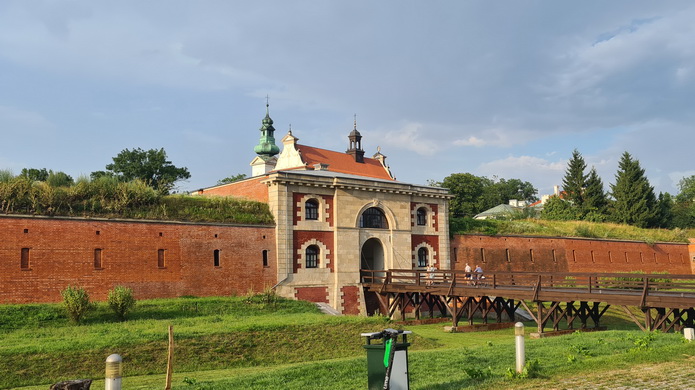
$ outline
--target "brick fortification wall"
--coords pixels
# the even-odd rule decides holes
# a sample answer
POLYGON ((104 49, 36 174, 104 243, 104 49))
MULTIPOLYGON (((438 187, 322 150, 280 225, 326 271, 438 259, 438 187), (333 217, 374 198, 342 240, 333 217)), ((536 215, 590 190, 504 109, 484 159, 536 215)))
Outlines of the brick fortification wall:
POLYGON ((199 195, 216 196, 231 196, 253 200, 264 203, 268 203, 268 193, 267 186, 260 181, 266 179, 265 175, 260 177, 254 178, 215 187, 204 190, 200 190, 196 193, 199 195))
POLYGON ((52 302, 60 301, 60 291, 68 285, 84 286, 94 300, 105 300, 108 290, 118 284, 133 288, 136 298, 175 297, 185 295, 203 296, 241 294, 251 289, 259 291, 276 283, 275 229, 271 226, 252 226, 150 222, 2 216, 0 223, 0 303, 52 302), (268 265, 263 264, 264 250, 268 265))
POLYGON ((486 271, 533 271, 556 272, 599 272, 604 273, 642 271, 646 273, 657 272, 667 272, 671 274, 692 274, 692 262, 688 244, 670 243, 661 243, 649 244, 642 242, 591 239, 506 236, 456 235, 451 240, 453 269, 464 269, 466 262, 473 268, 477 263, 486 271))

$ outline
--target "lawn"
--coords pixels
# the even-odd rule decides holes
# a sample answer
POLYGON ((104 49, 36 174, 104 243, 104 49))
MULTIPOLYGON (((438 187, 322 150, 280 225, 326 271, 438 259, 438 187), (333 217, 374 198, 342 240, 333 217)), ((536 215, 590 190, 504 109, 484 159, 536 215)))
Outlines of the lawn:
MULTIPOLYGON (((533 388, 560 386, 563 378, 588 378, 635 367, 679 363, 692 365, 695 343, 686 343, 681 334, 645 333, 640 331, 619 312, 608 311, 603 322, 613 331, 581 333, 535 340, 527 339, 527 361, 538 360, 540 379, 508 379, 506 371, 514 365, 514 329, 472 333, 443 333, 443 324, 419 325, 395 325, 382 318, 322 316, 312 304, 280 299, 273 303, 247 297, 192 298, 142 301, 127 321, 119 323, 103 304, 90 313, 82 325, 70 325, 58 305, 0 305, 0 388, 15 388, 46 389, 49 384, 60 380, 82 378, 103 378, 104 360, 112 352, 124 356, 124 389, 150 389, 163 387, 166 364, 167 326, 173 323, 175 335, 174 389, 366 389, 366 359, 359 334, 398 326, 414 331, 409 356, 412 389, 533 388)), ((103 380, 93 383, 93 388, 103 388, 103 380)))

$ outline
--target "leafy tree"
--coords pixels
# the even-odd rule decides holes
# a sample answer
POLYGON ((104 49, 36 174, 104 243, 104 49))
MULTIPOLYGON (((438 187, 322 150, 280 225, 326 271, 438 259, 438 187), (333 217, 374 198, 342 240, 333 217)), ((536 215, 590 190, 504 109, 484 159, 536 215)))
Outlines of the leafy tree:
POLYGON ((483 193, 484 183, 484 179, 469 173, 456 173, 448 176, 442 181, 441 186, 449 189, 454 198, 450 202, 450 211, 453 216, 461 217, 466 216, 472 216, 480 212, 480 200, 483 193))
POLYGON ((544 204, 541 214, 541 218, 549 220, 573 220, 578 219, 577 210, 571 203, 556 196, 551 196, 544 204))
POLYGON ((656 203, 656 199, 653 189, 645 175, 645 171, 641 168, 638 160, 634 160, 628 152, 624 152, 619 163, 619 167, 616 177, 616 183, 611 185, 611 193, 614 199, 613 208, 611 217, 615 222, 633 225, 640 227, 650 227, 654 225, 657 214, 656 203))
POLYGON ((20 176, 26 177, 32 181, 45 181, 48 179, 49 173, 46 168, 39 169, 31 168, 23 168, 21 172, 20 171, 20 176))
POLYGON ((458 173, 447 176, 441 183, 441 187, 448 188, 454 197, 450 203, 450 211, 454 217, 471 217, 483 211, 498 205, 508 203, 510 199, 533 201, 537 200, 535 195, 538 191, 531 183, 516 179, 501 179, 494 181, 486 177, 479 177, 469 173, 458 173))
POLYGON ((603 182, 596 172, 595 168, 592 167, 588 175, 585 183, 585 187, 583 195, 583 208, 582 212, 585 216, 590 213, 601 215, 605 215, 607 213, 608 199, 604 190, 603 182))
POLYGON ((582 156, 578 150, 574 149, 572 153, 572 158, 568 161, 568 165, 563 180, 564 199, 570 202, 582 213, 584 208, 584 193, 588 176, 584 172, 586 168, 586 164, 582 156))
POLYGON ((229 184, 234 182, 243 180, 247 178, 246 174, 240 173, 242 174, 238 174, 219 180, 218 179, 217 185, 229 184))
POLYGON ((675 197, 677 202, 691 202, 695 201, 695 175, 689 177, 685 177, 680 180, 678 185, 680 190, 679 194, 675 197))
POLYGON ((107 172, 102 171, 92 172, 92 178, 113 174, 123 181, 130 181, 136 179, 140 179, 144 181, 152 187, 166 194, 174 187, 174 183, 180 180, 187 179, 191 176, 187 168, 178 168, 168 161, 166 153, 162 147, 160 150, 152 149, 146 151, 139 148, 132 149, 134 150, 125 149, 112 159, 114 163, 106 165, 107 172))
POLYGON ((54 173, 51 169, 47 178, 46 183, 52 187, 66 187, 70 186, 74 184, 73 178, 65 173, 60 171, 54 173))
POLYGON ((536 188, 529 182, 525 182, 519 179, 512 179, 506 180, 502 178, 498 182, 492 183, 492 187, 500 194, 500 201, 490 207, 503 203, 505 204, 514 199, 531 202, 538 200, 536 196, 538 192, 536 188))
POLYGON ((686 228, 695 227, 695 175, 689 177, 685 177, 679 181, 679 186, 680 192, 675 198, 671 212, 672 214, 672 225, 677 227, 686 228))

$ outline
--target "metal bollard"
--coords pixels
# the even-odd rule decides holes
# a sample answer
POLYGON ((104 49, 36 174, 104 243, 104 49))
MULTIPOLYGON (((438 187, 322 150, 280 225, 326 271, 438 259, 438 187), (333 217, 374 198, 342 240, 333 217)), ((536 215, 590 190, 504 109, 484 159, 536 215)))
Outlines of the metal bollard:
POLYGON ((121 356, 117 354, 113 354, 108 356, 106 360, 105 377, 105 390, 121 390, 122 372, 122 362, 123 360, 121 356))
POLYGON ((516 372, 520 374, 523 370, 525 365, 525 352, 524 329, 524 324, 518 321, 515 325, 516 352, 516 372))

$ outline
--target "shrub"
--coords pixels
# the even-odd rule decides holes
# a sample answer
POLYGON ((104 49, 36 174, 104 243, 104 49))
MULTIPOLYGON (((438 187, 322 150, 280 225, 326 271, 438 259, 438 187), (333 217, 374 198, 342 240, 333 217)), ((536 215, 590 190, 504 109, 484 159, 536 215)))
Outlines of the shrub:
POLYGON ((541 377, 541 372, 542 368, 539 361, 537 359, 532 361, 527 361, 521 373, 516 372, 514 368, 508 368, 505 375, 508 379, 524 379, 537 378, 541 377))
POLYGON ((69 318, 74 323, 79 323, 91 306, 88 294, 84 288, 75 286, 76 287, 70 286, 60 292, 63 299, 63 304, 69 318))
POLYGON ((109 289, 107 301, 109 306, 121 321, 125 320, 126 315, 135 307, 136 303, 132 289, 124 286, 117 286, 110 290, 109 289))

